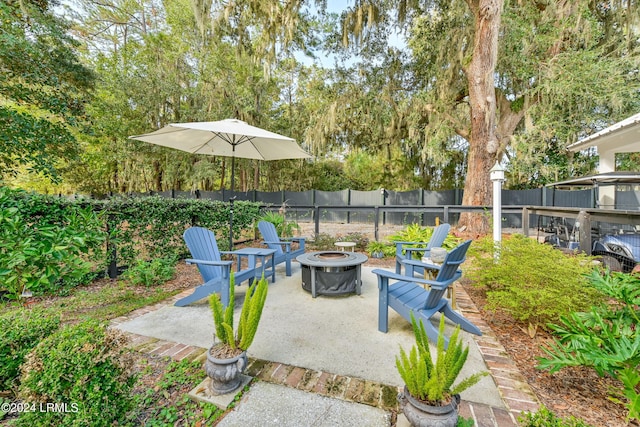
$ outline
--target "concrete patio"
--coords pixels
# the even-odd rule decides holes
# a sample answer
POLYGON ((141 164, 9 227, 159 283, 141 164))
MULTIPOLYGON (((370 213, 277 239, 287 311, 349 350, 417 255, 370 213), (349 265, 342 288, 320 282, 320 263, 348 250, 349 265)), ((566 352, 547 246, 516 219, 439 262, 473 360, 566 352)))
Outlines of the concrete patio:
MULTIPOLYGON (((268 397, 270 407, 280 404, 284 412, 299 414, 302 418, 285 425, 337 425, 318 423, 317 417, 306 411, 290 411, 298 403, 315 401, 307 394, 320 395, 327 399, 318 401, 318 405, 328 405, 318 413, 342 412, 347 426, 353 405, 359 405, 356 418, 363 416, 361 410, 380 422, 369 421, 366 425, 405 425, 406 421, 401 414, 396 421, 392 416, 397 409, 394 397, 402 383, 395 367, 395 358, 401 346, 407 350, 414 344, 410 325, 393 310, 389 311, 389 333, 377 331, 378 295, 376 277, 367 266, 362 269, 363 285, 362 294, 336 297, 321 296, 314 298, 300 286, 300 266, 294 262, 293 276, 287 278, 279 267, 276 283, 270 285, 266 304, 256 338, 248 353, 252 362, 247 373, 278 387, 252 387, 242 400, 220 425, 246 425, 253 412, 257 418, 265 414, 260 402, 268 397)), ((459 309, 484 332, 482 338, 463 333, 463 338, 470 348, 470 357, 460 377, 479 371, 487 371, 492 374, 462 394, 461 415, 475 420, 477 426, 513 426, 520 411, 537 409, 538 401, 460 286, 456 290, 459 309)), ((142 351, 168 355, 178 359, 203 353, 213 342, 214 327, 206 299, 185 307, 173 307, 172 302, 190 292, 190 290, 165 303, 144 309, 114 321, 114 326, 134 336, 133 345, 142 351)), ((247 286, 236 287, 236 307, 240 307, 247 286)), ((275 416, 272 424, 262 422, 254 425, 284 425, 282 419, 275 416)))

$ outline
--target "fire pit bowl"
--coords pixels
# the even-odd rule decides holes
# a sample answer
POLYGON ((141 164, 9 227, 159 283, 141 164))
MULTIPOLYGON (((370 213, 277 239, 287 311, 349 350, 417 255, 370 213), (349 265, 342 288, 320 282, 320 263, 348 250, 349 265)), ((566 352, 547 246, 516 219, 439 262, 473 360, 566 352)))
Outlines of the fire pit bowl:
POLYGON ((302 267, 302 287, 305 291, 310 292, 314 298, 319 294, 326 295, 338 295, 354 293, 360 294, 361 288, 361 265, 368 260, 368 257, 360 253, 331 251, 322 251, 318 252, 310 252, 301 255, 296 258, 302 267))

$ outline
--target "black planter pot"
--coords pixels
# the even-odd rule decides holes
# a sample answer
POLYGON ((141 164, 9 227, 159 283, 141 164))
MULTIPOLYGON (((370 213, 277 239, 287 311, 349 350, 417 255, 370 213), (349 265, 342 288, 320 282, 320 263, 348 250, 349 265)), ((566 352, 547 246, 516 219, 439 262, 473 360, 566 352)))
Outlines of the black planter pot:
POLYGON ((218 359, 212 356, 211 349, 207 352, 207 360, 205 364, 205 371, 211 380, 210 385, 210 390, 213 395, 221 395, 230 393, 241 387, 242 379, 240 374, 244 372, 247 366, 247 358, 246 351, 235 357, 226 359, 218 359))
POLYGON ((411 396, 405 385, 404 391, 398 394, 398 400, 405 416, 412 426, 417 427, 456 427, 458 419, 458 408, 460 400, 460 395, 454 395, 452 400, 449 404, 442 406, 432 406, 411 396))

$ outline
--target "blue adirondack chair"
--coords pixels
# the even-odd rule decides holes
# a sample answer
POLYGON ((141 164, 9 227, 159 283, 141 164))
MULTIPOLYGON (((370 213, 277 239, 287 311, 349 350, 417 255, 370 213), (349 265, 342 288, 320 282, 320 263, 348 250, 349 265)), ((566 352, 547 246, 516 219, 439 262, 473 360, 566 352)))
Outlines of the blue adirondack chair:
MULTIPOLYGON (((436 227, 433 232, 430 240, 426 243, 426 247, 416 247, 416 245, 424 245, 426 242, 413 242, 403 241, 395 242, 396 246, 396 266, 395 270, 397 274, 401 274, 402 265, 404 260, 408 260, 413 259, 414 252, 421 252, 423 257, 429 257, 430 250, 435 247, 441 247, 448 234, 450 229, 450 224, 444 223, 436 227)), ((423 269, 417 266, 414 270, 418 273, 423 274, 423 269)))
MULTIPOLYGON (((482 335, 481 331, 474 324, 452 309, 445 295, 447 288, 460 278, 462 273, 459 267, 464 260, 471 240, 467 240, 448 253, 441 266, 431 265, 412 260, 411 264, 422 264, 422 267, 438 270, 438 274, 435 280, 416 278, 412 276, 411 268, 406 276, 379 269, 372 270, 378 276, 379 296, 379 320, 378 329, 382 332, 388 332, 388 306, 393 309, 410 322, 410 315, 412 311, 417 321, 422 318, 428 338, 436 343, 439 334, 436 326, 430 320, 436 313, 440 313, 466 331, 478 335, 482 335), (425 289, 422 284, 430 285, 430 290, 425 289), (390 285, 390 280, 396 281, 390 285)), ((445 347, 449 339, 445 336, 445 347)))
POLYGON ((264 242, 263 242, 268 248, 276 250, 274 255, 275 265, 285 262, 286 270, 286 276, 291 276, 291 260, 304 253, 305 251, 305 237, 296 237, 285 239, 280 238, 273 223, 266 221, 259 221, 258 227, 263 238, 264 242), (292 246, 292 242, 298 242, 298 248, 293 250, 292 246))
MULTIPOLYGON (((187 264, 196 264, 205 283, 195 288, 192 294, 177 301, 174 306, 184 306, 208 296, 213 293, 220 293, 221 301, 225 307, 229 304, 229 296, 230 276, 232 261, 221 260, 221 254, 234 253, 226 251, 219 251, 214 233, 210 230, 200 227, 191 227, 184 232, 183 237, 193 258, 185 260, 187 264)), ((239 285, 246 280, 253 280, 256 269, 252 268, 234 272, 235 285, 239 285)))

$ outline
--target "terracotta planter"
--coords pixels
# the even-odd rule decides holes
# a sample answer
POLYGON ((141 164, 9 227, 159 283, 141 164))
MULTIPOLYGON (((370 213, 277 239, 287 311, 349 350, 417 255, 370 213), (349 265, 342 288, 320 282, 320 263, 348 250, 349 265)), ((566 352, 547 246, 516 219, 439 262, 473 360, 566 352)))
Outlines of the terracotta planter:
POLYGON ((444 406, 432 406, 411 396, 406 387, 398 396, 398 400, 402 409, 404 414, 412 426, 419 427, 456 427, 458 419, 458 407, 460 400, 460 395, 455 395, 450 403, 444 406))
POLYGON ((211 349, 207 353, 207 360, 205 364, 205 371, 211 380, 210 385, 210 390, 213 395, 220 395, 230 393, 240 387, 242 380, 240 374, 243 373, 247 366, 247 358, 246 351, 235 357, 226 359, 220 359, 214 358, 211 354, 211 349))

